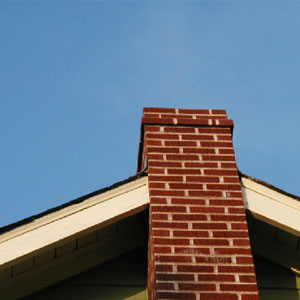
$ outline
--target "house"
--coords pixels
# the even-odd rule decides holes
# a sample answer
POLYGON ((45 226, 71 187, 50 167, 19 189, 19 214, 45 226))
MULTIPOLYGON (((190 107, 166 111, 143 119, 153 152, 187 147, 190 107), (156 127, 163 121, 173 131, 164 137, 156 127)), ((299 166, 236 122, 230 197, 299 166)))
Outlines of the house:
POLYGON ((300 299, 300 198, 239 172, 236 166, 232 140, 233 121, 227 118, 225 110, 207 110, 156 108, 144 108, 142 120, 137 173, 126 180, 0 229, 0 299, 76 299, 131 300, 154 299, 235 300, 300 299))

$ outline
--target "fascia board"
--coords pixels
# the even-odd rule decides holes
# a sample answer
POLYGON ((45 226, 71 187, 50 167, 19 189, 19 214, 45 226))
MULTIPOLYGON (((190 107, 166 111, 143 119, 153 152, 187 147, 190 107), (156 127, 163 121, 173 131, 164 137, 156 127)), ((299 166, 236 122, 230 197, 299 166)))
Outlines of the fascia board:
POLYGON ((57 245, 61 241, 65 240, 81 233, 84 234, 90 229, 99 228, 115 221, 121 218, 138 212, 144 209, 148 206, 149 200, 147 185, 147 177, 143 177, 134 181, 102 194, 94 196, 81 203, 68 207, 43 217, 29 224, 22 226, 0 236, 0 264, 1 268, 5 265, 9 264, 27 256, 34 252, 44 249, 53 244, 57 245))
POLYGON ((243 198, 245 206, 256 218, 287 231, 295 235, 300 236, 300 202, 293 198, 278 192, 263 185, 242 176, 242 188, 243 198))

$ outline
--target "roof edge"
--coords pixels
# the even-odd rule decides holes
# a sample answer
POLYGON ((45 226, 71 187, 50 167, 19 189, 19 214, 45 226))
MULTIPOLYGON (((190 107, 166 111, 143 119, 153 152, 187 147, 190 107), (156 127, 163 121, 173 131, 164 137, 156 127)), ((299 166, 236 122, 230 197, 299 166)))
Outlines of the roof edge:
POLYGON ((238 171, 240 179, 242 177, 243 177, 253 181, 264 186, 282 194, 292 198, 298 201, 300 201, 300 197, 293 194, 287 192, 266 182, 262 180, 256 178, 248 175, 244 173, 239 170, 238 171))
POLYGON ((46 210, 40 213, 31 216, 10 224, 0 227, 0 235, 4 233, 6 233, 21 226, 26 225, 36 220, 52 213, 73 205, 83 202, 88 199, 92 197, 106 192, 114 189, 128 183, 145 176, 147 176, 147 172, 145 169, 125 179, 103 188, 87 194, 52 208, 46 210))

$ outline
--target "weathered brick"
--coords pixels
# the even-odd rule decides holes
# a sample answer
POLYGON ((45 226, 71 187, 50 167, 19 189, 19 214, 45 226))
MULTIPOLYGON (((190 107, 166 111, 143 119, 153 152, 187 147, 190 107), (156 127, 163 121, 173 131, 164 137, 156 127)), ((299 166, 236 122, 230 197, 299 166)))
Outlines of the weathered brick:
POLYGON ((146 164, 143 160, 148 159, 148 182, 150 201, 149 217, 150 223, 149 233, 148 290, 149 300, 167 299, 228 300, 250 300, 257 295, 256 284, 240 183, 236 166, 232 141, 232 120, 228 120, 224 110, 198 110, 149 108, 144 110, 142 121, 144 127, 138 168, 143 168, 146 164), (244 292, 249 299, 245 298, 244 292))

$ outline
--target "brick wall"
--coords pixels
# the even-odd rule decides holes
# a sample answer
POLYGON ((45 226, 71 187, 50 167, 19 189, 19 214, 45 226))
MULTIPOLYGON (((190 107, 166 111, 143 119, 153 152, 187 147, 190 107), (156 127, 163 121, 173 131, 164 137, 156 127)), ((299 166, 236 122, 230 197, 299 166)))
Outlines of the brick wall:
POLYGON ((144 108, 142 122, 138 169, 143 169, 147 163, 150 200, 148 270, 148 286, 149 300, 168 299, 222 300, 258 300, 255 272, 253 264, 241 191, 232 142, 233 121, 227 119, 225 110, 199 110, 159 108, 144 108))

